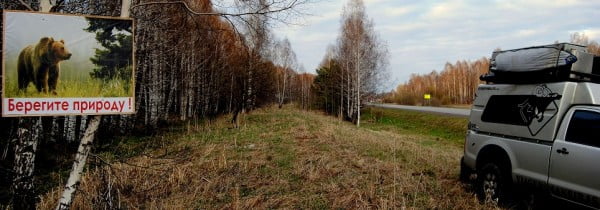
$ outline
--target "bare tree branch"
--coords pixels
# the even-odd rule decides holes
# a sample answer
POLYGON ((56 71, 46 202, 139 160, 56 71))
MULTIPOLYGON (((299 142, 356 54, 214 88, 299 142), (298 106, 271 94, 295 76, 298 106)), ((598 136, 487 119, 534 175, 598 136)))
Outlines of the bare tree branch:
POLYGON ((284 7, 273 10, 264 10, 270 7, 270 5, 266 5, 263 7, 255 11, 240 13, 229 13, 207 12, 198 12, 193 10, 187 3, 183 1, 163 2, 149 2, 133 5, 131 9, 138 7, 151 5, 170 4, 179 4, 183 5, 188 12, 197 15, 220 16, 232 16, 237 17, 251 15, 266 15, 285 11, 293 8, 299 4, 298 0, 294 0, 284 7))
POLYGON ((32 11, 34 11, 31 6, 23 1, 24 0, 19 0, 19 2, 29 10, 32 11))
POLYGON ((50 12, 58 12, 61 7, 62 7, 65 2, 65 0, 57 0, 53 6, 51 7, 50 12))

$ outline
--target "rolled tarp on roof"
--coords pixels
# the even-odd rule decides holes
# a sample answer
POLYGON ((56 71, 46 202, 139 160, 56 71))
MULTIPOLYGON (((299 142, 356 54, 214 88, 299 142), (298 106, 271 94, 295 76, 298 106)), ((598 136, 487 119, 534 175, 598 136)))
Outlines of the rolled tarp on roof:
POLYGON ((495 52, 495 57, 492 61, 490 70, 497 72, 531 72, 536 71, 568 65, 577 61, 577 57, 566 51, 554 47, 544 46, 542 47, 527 48, 514 50, 495 52))

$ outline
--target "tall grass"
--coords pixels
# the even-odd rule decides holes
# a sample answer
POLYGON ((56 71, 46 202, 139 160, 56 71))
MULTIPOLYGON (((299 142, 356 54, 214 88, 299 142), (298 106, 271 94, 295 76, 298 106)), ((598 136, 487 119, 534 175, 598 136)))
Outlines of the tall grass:
POLYGON ((74 74, 73 71, 65 70, 65 73, 61 72, 56 91, 57 94, 38 92, 33 82, 29 84, 27 89, 23 90, 18 89, 17 75, 16 71, 6 71, 7 76, 5 82, 5 97, 10 98, 58 98, 81 97, 133 97, 133 91, 131 81, 127 81, 117 78, 107 81, 98 79, 90 78, 89 73, 85 74, 80 72, 74 74))
MULTIPOLYGON (((113 205, 128 209, 268 209, 274 208, 293 209, 449 209, 484 209, 470 191, 457 179, 461 149, 450 145, 432 146, 421 143, 436 140, 433 136, 365 128, 357 128, 353 125, 318 113, 302 111, 288 107, 281 109, 273 107, 253 112, 249 115, 241 115, 241 127, 235 130, 229 122, 228 117, 202 123, 192 122, 172 128, 162 134, 142 139, 135 137, 127 137, 103 148, 102 152, 91 158, 93 162, 111 163, 110 166, 90 167, 83 177, 73 208, 78 209, 103 209, 113 205)), ((40 208, 46 209, 54 208, 63 188, 60 184, 51 191, 41 197, 40 208)))
POLYGON ((132 90, 128 90, 131 85, 127 84, 130 81, 125 81, 117 79, 107 81, 103 81, 98 79, 90 79, 83 80, 59 81, 56 91, 57 94, 38 92, 34 84, 31 82, 27 89, 23 90, 18 89, 16 81, 5 81, 6 89, 5 96, 8 98, 59 98, 82 97, 133 97, 132 90))

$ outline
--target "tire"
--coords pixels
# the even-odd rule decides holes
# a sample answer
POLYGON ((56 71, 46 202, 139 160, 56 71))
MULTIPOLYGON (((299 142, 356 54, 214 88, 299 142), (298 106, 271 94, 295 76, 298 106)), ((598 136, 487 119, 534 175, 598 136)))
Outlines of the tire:
POLYGON ((461 182, 465 183, 470 181, 470 177, 472 172, 472 170, 465 165, 464 162, 463 158, 461 158, 460 167, 460 173, 459 177, 461 182))
POLYGON ((510 194, 508 190, 509 190, 511 185, 510 174, 509 175, 508 170, 500 166, 502 165, 492 162, 484 164, 478 172, 477 179, 477 190, 478 198, 485 204, 489 203, 496 204, 500 206, 504 206, 510 203, 508 195, 510 194))

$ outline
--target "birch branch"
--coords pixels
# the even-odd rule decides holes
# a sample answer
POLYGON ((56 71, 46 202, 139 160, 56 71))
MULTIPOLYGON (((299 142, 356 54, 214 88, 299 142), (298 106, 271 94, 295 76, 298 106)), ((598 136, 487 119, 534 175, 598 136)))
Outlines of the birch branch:
POLYGON ((299 4, 298 0, 294 0, 294 1, 281 8, 273 10, 264 10, 270 5, 267 5, 254 12, 234 13, 227 13, 205 12, 198 12, 192 9, 187 3, 183 1, 161 2, 149 2, 137 4, 132 6, 131 9, 138 7, 151 5, 172 4, 179 4, 183 5, 186 10, 190 13, 195 15, 220 16, 232 16, 237 17, 251 15, 265 15, 285 11, 291 9, 299 4))
POLYGON ((32 11, 34 11, 31 6, 23 1, 24 0, 19 0, 19 2, 29 10, 32 11))

